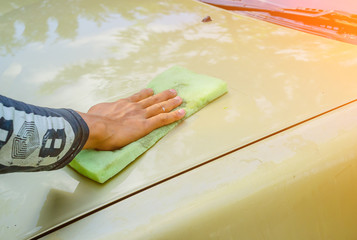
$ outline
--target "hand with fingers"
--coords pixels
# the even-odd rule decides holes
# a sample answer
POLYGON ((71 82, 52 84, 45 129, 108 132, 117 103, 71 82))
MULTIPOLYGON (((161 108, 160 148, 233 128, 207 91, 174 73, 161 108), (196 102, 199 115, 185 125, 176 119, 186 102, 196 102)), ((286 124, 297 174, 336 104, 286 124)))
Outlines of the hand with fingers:
POLYGON ((87 113, 79 113, 87 124, 89 128, 89 137, 83 149, 114 150, 122 147, 148 134, 153 130, 181 119, 186 115, 183 109, 172 111, 182 103, 182 99, 177 95, 176 91, 172 89, 164 91, 155 95, 152 89, 143 89, 143 90, 127 98, 121 99, 115 102, 98 104, 91 107, 87 113))

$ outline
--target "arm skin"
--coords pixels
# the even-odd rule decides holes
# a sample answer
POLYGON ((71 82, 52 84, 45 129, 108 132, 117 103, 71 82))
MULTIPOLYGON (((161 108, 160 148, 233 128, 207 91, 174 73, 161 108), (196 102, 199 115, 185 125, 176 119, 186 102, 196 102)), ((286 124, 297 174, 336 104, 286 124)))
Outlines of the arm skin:
POLYGON ((102 103, 92 106, 87 113, 78 112, 87 124, 89 129, 89 137, 83 149, 110 150, 114 150, 122 147, 146 135, 155 129, 179 120, 185 116, 185 111, 182 109, 171 111, 182 103, 182 99, 177 95, 176 91, 172 89, 164 91, 155 95, 152 89, 143 89, 143 90, 127 98, 121 99, 117 101, 109 103, 102 103))

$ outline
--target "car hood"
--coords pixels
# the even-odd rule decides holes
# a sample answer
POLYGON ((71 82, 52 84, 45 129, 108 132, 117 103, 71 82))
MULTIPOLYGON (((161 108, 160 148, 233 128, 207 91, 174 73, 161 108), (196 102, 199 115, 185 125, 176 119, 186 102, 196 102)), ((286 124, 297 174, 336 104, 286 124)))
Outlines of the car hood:
POLYGON ((340 106, 355 100, 357 85, 357 46, 343 43, 300 32, 224 11, 191 0, 153 1, 84 1, 33 0, 26 3, 1 3, 0 8, 0 65, 1 85, 0 94, 37 105, 53 107, 68 107, 85 112, 91 105, 103 101, 110 101, 127 96, 145 87, 148 82, 159 73, 174 65, 180 65, 199 73, 217 77, 227 82, 229 92, 183 122, 152 148, 119 174, 105 184, 98 184, 78 174, 69 167, 57 171, 36 173, 15 173, 0 176, 0 202, 3 209, 0 215, 1 235, 16 238, 25 238, 71 222, 152 187, 211 161, 219 161, 220 157, 241 149, 340 106), (213 21, 209 22, 200 21, 209 15, 213 21))

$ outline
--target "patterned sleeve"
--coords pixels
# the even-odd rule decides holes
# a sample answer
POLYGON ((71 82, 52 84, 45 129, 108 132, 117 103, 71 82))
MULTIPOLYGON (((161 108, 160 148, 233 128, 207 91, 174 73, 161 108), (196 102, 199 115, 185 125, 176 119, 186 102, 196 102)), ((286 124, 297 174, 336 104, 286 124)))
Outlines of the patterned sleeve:
POLYGON ((28 104, 5 97, 0 95, 0 173, 19 172, 45 171, 58 169, 63 167, 69 163, 79 152, 83 147, 88 139, 89 131, 88 127, 78 113, 70 109, 56 109, 40 107, 28 104))

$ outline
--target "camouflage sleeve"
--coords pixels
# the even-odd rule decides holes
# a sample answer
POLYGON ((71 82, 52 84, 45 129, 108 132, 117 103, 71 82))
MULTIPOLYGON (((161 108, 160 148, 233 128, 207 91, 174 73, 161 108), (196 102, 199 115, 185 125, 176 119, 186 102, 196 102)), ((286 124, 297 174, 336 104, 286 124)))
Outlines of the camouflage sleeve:
POLYGON ((56 109, 40 107, 28 104, 5 97, 0 95, 0 173, 40 171, 45 171, 58 169, 63 167, 71 161, 81 150, 88 139, 89 131, 88 127, 78 113, 70 109, 56 109))

